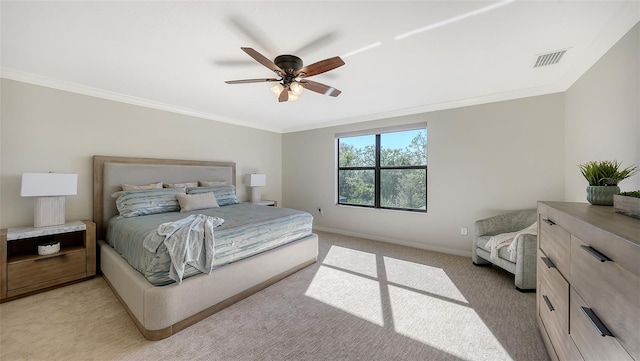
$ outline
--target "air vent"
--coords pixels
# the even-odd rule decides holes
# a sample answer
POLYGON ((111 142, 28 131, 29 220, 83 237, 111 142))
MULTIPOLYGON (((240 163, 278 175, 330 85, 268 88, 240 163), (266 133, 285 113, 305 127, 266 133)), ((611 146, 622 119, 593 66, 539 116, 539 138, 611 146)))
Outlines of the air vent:
POLYGON ((566 49, 561 50, 549 53, 543 54, 538 55, 533 67, 536 68, 550 65, 557 64, 561 59, 566 52, 568 50, 566 49))

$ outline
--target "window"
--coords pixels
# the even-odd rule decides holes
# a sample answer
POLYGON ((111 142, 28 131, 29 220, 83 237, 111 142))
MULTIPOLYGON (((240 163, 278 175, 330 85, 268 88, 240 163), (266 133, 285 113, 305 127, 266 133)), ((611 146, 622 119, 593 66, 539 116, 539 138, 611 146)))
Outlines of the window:
POLYGON ((420 124, 365 132, 337 134, 338 176, 338 204, 378 208, 426 212, 427 180, 427 130, 425 124, 420 124))

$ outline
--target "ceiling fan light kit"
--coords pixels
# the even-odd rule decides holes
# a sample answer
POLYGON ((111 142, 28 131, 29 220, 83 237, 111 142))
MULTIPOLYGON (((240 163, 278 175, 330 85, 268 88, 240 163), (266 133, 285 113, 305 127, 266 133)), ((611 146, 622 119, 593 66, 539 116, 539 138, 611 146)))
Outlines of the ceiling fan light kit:
POLYGON ((336 97, 342 92, 332 87, 316 82, 308 80, 305 78, 332 70, 345 64, 343 60, 339 57, 329 58, 304 67, 301 59, 294 55, 280 55, 275 58, 273 62, 252 48, 244 47, 241 49, 258 62, 264 66, 275 72, 279 79, 274 78, 250 79, 226 81, 227 84, 238 84, 264 82, 277 82, 279 83, 271 88, 272 93, 278 98, 279 102, 296 101, 305 88, 321 94, 336 97))
MULTIPOLYGON (((288 88, 288 101, 297 101, 299 96, 303 93, 304 87, 299 83, 293 80, 288 88)), ((276 98, 279 98, 285 88, 281 83, 279 83, 272 87, 271 86, 271 91, 276 98)))

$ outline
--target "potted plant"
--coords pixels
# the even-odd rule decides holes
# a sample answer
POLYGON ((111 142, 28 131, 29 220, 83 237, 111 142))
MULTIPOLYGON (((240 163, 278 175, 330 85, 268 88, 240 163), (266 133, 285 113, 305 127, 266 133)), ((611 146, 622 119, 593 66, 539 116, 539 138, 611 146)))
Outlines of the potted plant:
POLYGON ((633 165, 620 170, 622 164, 615 160, 611 161, 592 161, 579 165, 582 174, 588 182, 587 193, 587 199, 591 204, 598 205, 605 205, 609 206, 613 205, 613 195, 621 192, 618 185, 622 180, 632 176, 638 172, 638 168, 633 165))
POLYGON ((636 218, 640 219, 640 190, 635 190, 637 191, 623 192, 614 196, 614 210, 619 213, 620 213, 636 218))

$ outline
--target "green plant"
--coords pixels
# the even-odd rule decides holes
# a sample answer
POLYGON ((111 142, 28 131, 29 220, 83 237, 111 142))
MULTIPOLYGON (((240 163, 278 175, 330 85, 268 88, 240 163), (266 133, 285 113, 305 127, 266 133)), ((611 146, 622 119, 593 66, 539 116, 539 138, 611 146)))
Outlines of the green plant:
POLYGON ((620 195, 625 196, 631 197, 640 198, 640 190, 635 190, 637 191, 621 192, 620 195))
POLYGON ((592 161, 579 165, 582 174, 588 182, 590 186, 616 186, 623 180, 636 174, 639 170, 637 166, 633 165, 621 170, 621 163, 615 160, 611 161, 592 161))

